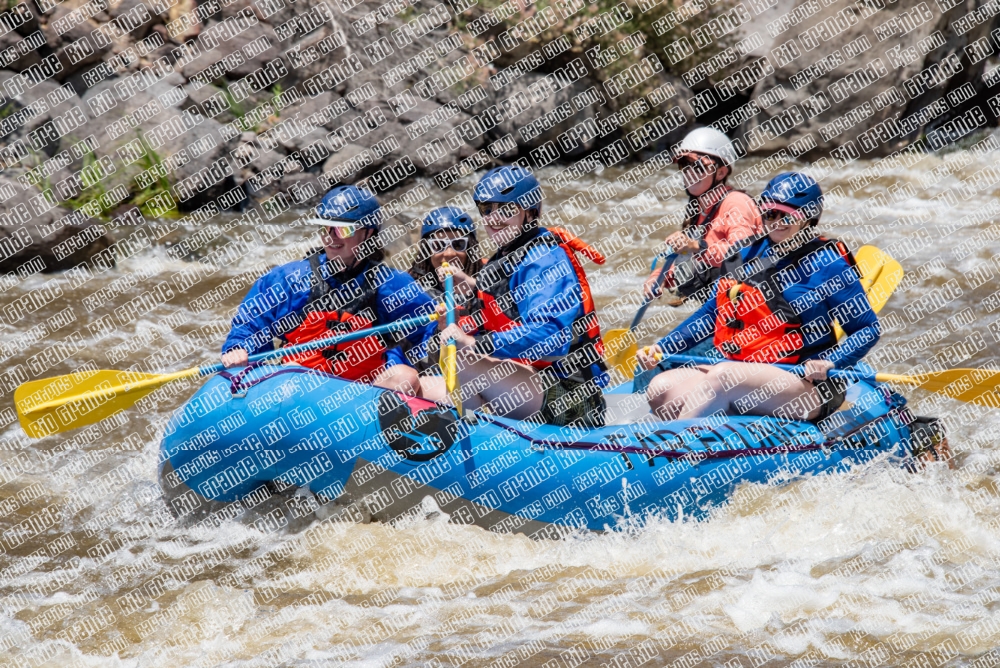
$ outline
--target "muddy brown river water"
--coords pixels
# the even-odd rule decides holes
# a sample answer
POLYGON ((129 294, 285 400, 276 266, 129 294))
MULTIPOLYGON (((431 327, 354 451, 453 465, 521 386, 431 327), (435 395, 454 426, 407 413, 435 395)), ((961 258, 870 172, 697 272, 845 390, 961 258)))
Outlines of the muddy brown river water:
MULTIPOLYGON (((4 394, 0 404, 0 666, 451 666, 758 666, 998 665, 1000 632, 1000 412, 908 390, 914 413, 944 417, 958 466, 952 471, 940 463, 913 475, 882 459, 844 474, 797 480, 782 486, 746 485, 707 521, 624 523, 617 531, 544 542, 421 517, 401 526, 316 523, 301 532, 268 532, 234 522, 209 530, 177 526, 165 508, 155 476, 163 422, 194 390, 183 386, 154 412, 124 412, 116 427, 96 433, 70 432, 30 442, 14 420, 11 392, 22 375, 46 377, 85 367, 176 370, 215 361, 233 310, 255 276, 274 264, 299 257, 313 244, 306 231, 279 220, 258 229, 229 214, 199 226, 114 229, 115 238, 138 241, 117 266, 89 277, 71 274, 0 277, 0 313, 30 293, 45 303, 0 331, 4 394), (135 613, 122 602, 141 586, 151 593, 151 602, 135 613), (112 491, 88 506, 80 490, 110 481, 112 491)), ((995 141, 984 150, 955 149, 866 175, 874 163, 797 165, 817 176, 830 196, 821 226, 829 235, 886 248, 903 264, 907 275, 881 315, 887 331, 869 359, 882 371, 904 372, 919 365, 974 366, 1000 363, 1000 208, 995 207, 1000 186, 984 185, 979 175, 1000 161, 995 141)), ((561 211, 569 227, 591 242, 615 239, 619 250, 604 267, 588 266, 604 328, 627 326, 655 247, 679 218, 685 200, 650 196, 673 169, 654 170, 626 189, 615 185, 622 168, 587 174, 556 190, 557 169, 542 170, 548 212, 561 211), (615 219, 626 205, 642 213, 624 225, 615 219), (590 205, 571 208, 585 192, 590 205)), ((752 195, 780 168, 758 158, 737 165, 752 195)), ((444 193, 426 183, 430 197, 401 215, 404 221, 448 200, 473 184, 471 176, 444 193)), ((655 303, 646 318, 668 329, 689 311, 655 303)))

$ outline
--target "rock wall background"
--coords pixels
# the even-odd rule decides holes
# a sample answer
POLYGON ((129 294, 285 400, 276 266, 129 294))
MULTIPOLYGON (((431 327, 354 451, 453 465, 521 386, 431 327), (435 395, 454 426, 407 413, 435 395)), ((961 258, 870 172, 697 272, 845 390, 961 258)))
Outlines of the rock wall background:
POLYGON ((380 194, 424 176, 440 188, 471 172, 518 159, 531 168, 592 158, 605 165, 643 160, 676 142, 694 125, 713 123, 731 135, 749 153, 844 161, 889 154, 905 147, 932 151, 997 121, 995 56, 998 6, 977 0, 854 0, 707 0, 547 1, 393 0, 386 3, 346 0, 64 0, 9 3, 0 16, 0 168, 12 194, 0 203, 8 222, 0 228, 0 270, 15 271, 25 259, 73 238, 88 240, 62 259, 46 251, 46 270, 67 269, 101 251, 109 241, 87 229, 138 212, 148 219, 200 210, 199 220, 219 210, 261 205, 267 213, 313 204, 331 185, 360 181, 380 194))

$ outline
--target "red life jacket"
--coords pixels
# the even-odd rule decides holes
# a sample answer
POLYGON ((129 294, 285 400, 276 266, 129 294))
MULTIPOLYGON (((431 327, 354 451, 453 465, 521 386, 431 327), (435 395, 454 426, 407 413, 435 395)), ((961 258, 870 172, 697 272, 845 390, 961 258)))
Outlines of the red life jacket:
MULTIPOLYGON (((284 335, 286 342, 294 345, 372 327, 377 323, 377 292, 361 275, 361 293, 353 296, 344 289, 334 290, 320 274, 319 253, 308 258, 314 280, 301 322, 296 328, 284 335)), ((296 363, 353 381, 369 383, 385 368, 387 344, 379 334, 358 340, 282 358, 284 363, 296 363)))
MULTIPOLYGON (((578 252, 598 264, 605 264, 604 256, 585 242, 561 227, 548 228, 549 235, 541 228, 540 233, 515 252, 498 260, 491 260, 480 273, 481 277, 490 275, 491 266, 502 263, 512 270, 504 272, 507 278, 483 289, 484 281, 480 279, 478 293, 482 306, 482 329, 487 332, 502 332, 521 325, 519 311, 510 287, 510 279, 520 259, 542 245, 552 248, 561 247, 566 253, 581 287, 583 315, 572 323, 573 337, 567 358, 591 345, 597 357, 582 367, 589 370, 591 364, 596 364, 605 372, 606 366, 603 360, 604 348, 594 303, 585 272, 575 255, 578 252)), ((553 366, 554 360, 536 360, 514 359, 516 361, 539 369, 553 366)), ((584 371, 585 380, 589 380, 589 373, 584 371)))
MULTIPOLYGON (((787 269, 776 270, 776 265, 783 260, 788 260, 788 268, 795 268, 808 255, 824 247, 833 247, 857 272, 857 264, 847 247, 840 241, 817 237, 782 257, 760 258, 751 250, 751 261, 744 262, 740 253, 730 258, 724 265, 724 273, 718 284, 716 295, 716 317, 713 343, 727 358, 762 363, 795 363, 810 356, 826 347, 807 344, 802 332, 803 322, 784 296, 776 276, 787 269), (736 279, 747 274, 741 281, 736 279)), ((757 242, 750 249, 757 247, 762 242, 757 242)))

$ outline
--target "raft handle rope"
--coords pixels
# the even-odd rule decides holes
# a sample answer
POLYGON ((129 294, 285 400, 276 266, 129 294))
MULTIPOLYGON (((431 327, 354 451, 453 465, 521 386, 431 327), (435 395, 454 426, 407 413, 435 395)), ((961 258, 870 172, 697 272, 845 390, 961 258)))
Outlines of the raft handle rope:
POLYGON ((253 381, 248 384, 244 385, 243 382, 249 372, 269 363, 269 361, 256 361, 250 363, 234 374, 224 371, 217 374, 230 381, 230 393, 233 398, 241 398, 245 397, 249 389, 260 382, 263 378, 253 381))
MULTIPOLYGON (((546 450, 567 449, 598 451, 621 454, 635 454, 653 458, 661 456, 668 460, 695 459, 699 462, 709 459, 728 459, 763 455, 792 454, 821 450, 830 452, 840 449, 857 449, 862 446, 842 445, 849 439, 874 424, 887 420, 898 418, 897 411, 894 409, 885 415, 879 416, 841 436, 818 443, 806 444, 794 444, 725 450, 712 450, 698 451, 689 449, 685 452, 678 450, 664 450, 658 448, 616 445, 609 443, 552 441, 545 439, 536 439, 510 426, 484 415, 480 418, 529 442, 532 451, 542 452, 546 450)), ((872 445, 881 447, 880 441, 875 441, 872 445)))

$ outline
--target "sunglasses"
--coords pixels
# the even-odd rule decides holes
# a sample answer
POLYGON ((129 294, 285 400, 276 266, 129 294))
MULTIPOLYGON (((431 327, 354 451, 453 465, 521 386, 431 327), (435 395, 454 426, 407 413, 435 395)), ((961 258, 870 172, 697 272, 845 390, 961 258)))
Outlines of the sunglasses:
POLYGON ((788 227, 799 224, 801 220, 786 213, 775 209, 771 209, 762 213, 762 221, 769 224, 773 227, 778 226, 788 227))
POLYGON ((693 158, 685 156, 678 159, 677 163, 680 169, 686 169, 699 164, 702 168, 708 169, 710 165, 713 161, 706 162, 704 156, 700 156, 696 158, 693 158))
POLYGON ((453 248, 457 252, 466 252, 471 240, 467 237, 460 237, 451 239, 447 238, 428 238, 424 240, 431 253, 436 254, 446 252, 449 247, 453 248))
POLYGON ((349 225, 347 226, 330 226, 326 228, 332 236, 341 239, 347 239, 352 237, 362 228, 358 225, 349 225))
POLYGON ((490 215, 499 210, 502 210, 507 217, 512 216, 516 212, 515 205, 511 203, 483 202, 477 202, 476 204, 479 212, 483 217, 490 215))

